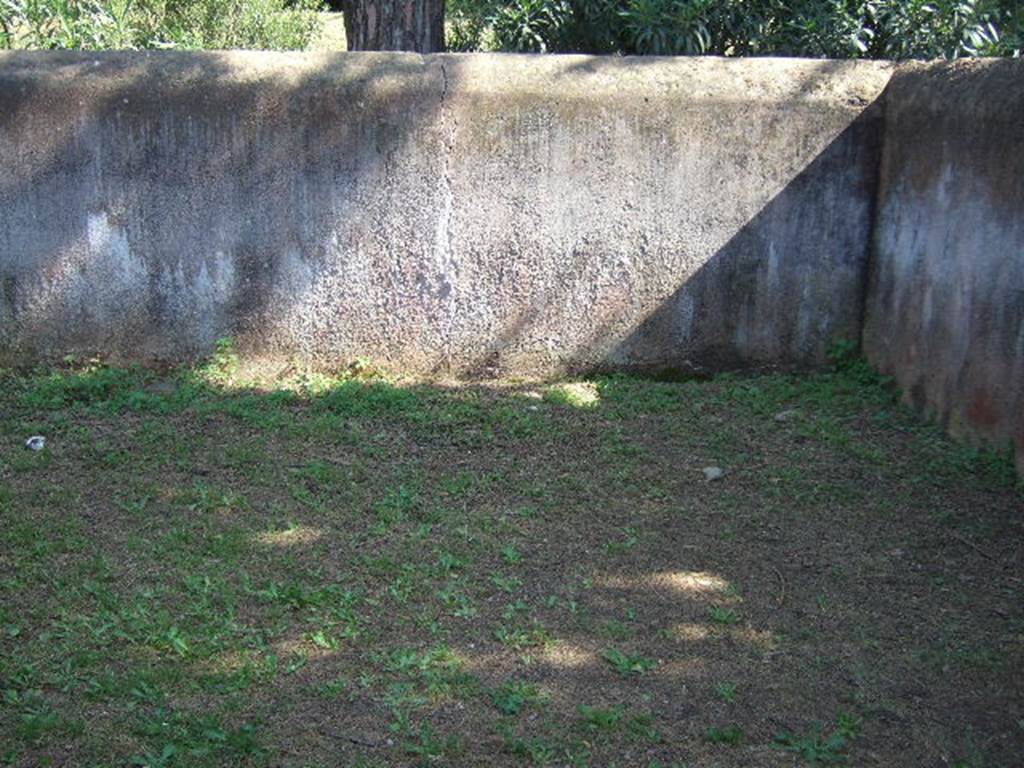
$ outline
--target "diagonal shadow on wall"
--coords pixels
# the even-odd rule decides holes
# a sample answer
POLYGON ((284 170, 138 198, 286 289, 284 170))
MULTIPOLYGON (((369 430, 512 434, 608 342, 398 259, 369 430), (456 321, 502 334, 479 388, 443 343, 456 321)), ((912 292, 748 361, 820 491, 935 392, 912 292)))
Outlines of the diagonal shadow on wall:
POLYGON ((829 346, 839 339, 857 342, 862 324, 882 139, 881 97, 868 107, 744 226, 693 274, 609 354, 608 361, 614 367, 683 373, 764 367, 811 368, 823 364, 829 346), (664 360, 665 349, 675 350, 675 360, 664 360))
POLYGON ((1 324, 15 329, 0 346, 31 359, 43 352, 92 351, 128 359, 179 359, 208 351, 217 337, 231 335, 261 351, 340 364, 363 355, 409 368, 476 377, 543 369, 703 370, 771 365, 814 366, 835 337, 858 338, 881 134, 879 104, 839 102, 830 91, 839 63, 801 63, 794 79, 778 85, 779 64, 760 75, 765 94, 754 117, 733 63, 643 62, 640 93, 621 85, 640 73, 637 64, 584 57, 468 60, 456 57, 376 56, 279 57, 268 63, 229 55, 50 54, 37 60, 40 69, 58 64, 87 79, 42 87, 34 77, 20 78, 2 97, 0 149, 16 170, 0 182, 1 324), (706 93, 689 106, 685 83, 700 83, 724 76, 728 94, 706 93), (642 145, 642 157, 620 149, 619 137, 659 143, 682 123, 669 145, 642 145), (514 76, 503 90, 480 83, 508 69, 514 76), (711 188, 722 160, 732 187, 711 188), (725 140, 737 142, 720 155, 708 149, 725 140), (764 162, 779 147, 784 162, 764 162), (580 128, 567 147, 557 139, 580 128), (70 97, 87 96, 81 110, 70 97))
POLYGON ((550 366, 548 373, 624 370, 689 374, 723 369, 822 366, 832 342, 859 339, 882 140, 883 78, 870 81, 876 85, 836 98, 835 85, 851 72, 835 62, 803 62, 798 70, 776 70, 779 80, 759 81, 751 94, 736 90, 734 62, 681 63, 662 73, 665 62, 629 62, 630 72, 618 72, 619 62, 585 59, 567 63, 566 71, 597 87, 597 96, 574 82, 557 98, 531 94, 530 118, 538 122, 501 126, 517 110, 513 94, 488 102, 469 102, 496 137, 482 171, 466 159, 455 175, 465 191, 502 177, 501 167, 530 168, 534 144, 543 170, 511 180, 511 190, 481 195, 483 211, 461 209, 460 257, 472 269, 475 262, 492 264, 498 275, 485 274, 458 297, 467 308, 477 300, 493 310, 487 334, 470 324, 455 339, 457 372, 470 378, 522 373, 540 358, 550 366), (606 81, 637 74, 679 89, 653 96, 605 86, 606 81), (485 216, 504 222, 501 229, 474 224, 485 216), (688 94, 690 83, 706 90, 688 94), (561 143, 559 130, 573 138, 561 143), (505 149, 516 142, 527 150, 505 149))

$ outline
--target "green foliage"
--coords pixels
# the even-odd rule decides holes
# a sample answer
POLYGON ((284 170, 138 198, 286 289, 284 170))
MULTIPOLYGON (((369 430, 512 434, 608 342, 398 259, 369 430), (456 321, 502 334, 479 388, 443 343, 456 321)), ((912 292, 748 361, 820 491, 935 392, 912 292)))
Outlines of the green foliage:
POLYGON ((860 721, 857 717, 847 713, 840 713, 836 727, 829 736, 824 735, 821 723, 815 725, 810 735, 802 736, 788 732, 781 732, 776 735, 774 741, 776 747, 799 754, 804 760, 813 763, 833 764, 846 761, 841 753, 860 730, 860 721))
POLYGON ((533 703, 542 703, 546 700, 546 696, 536 684, 529 683, 522 681, 514 680, 504 684, 491 693, 491 700, 498 711, 505 715, 517 715, 525 705, 533 703))
POLYGON ((870 386, 884 386, 891 383, 891 379, 879 375, 869 364, 862 354, 858 345, 848 340, 840 339, 833 343, 827 352, 827 356, 835 372, 843 375, 862 384, 870 386))
POLYGON ((578 709, 582 722, 586 728, 593 731, 606 732, 614 731, 619 728, 623 721, 624 711, 622 706, 615 706, 607 708, 603 708, 584 705, 580 705, 578 709))
POLYGON ((715 693, 724 701, 728 703, 733 703, 736 699, 737 687, 736 683, 722 682, 715 685, 715 693))
POLYGON ((186 754, 193 764, 200 759, 215 757, 237 764, 243 759, 260 757, 264 751, 259 742, 256 727, 248 722, 236 729, 226 728, 217 715, 195 715, 159 705, 154 711, 139 713, 136 730, 137 736, 154 745, 154 749, 130 758, 127 764, 141 766, 160 766, 185 764, 178 757, 186 754))
POLYGON ((570 4, 567 0, 520 0, 515 3, 499 7, 493 18, 494 34, 503 50, 546 52, 550 50, 559 50, 559 40, 572 12, 570 4))
POLYGON ((411 738, 407 739, 403 744, 404 750, 407 754, 416 756, 428 761, 433 762, 448 756, 457 755, 462 749, 462 742, 457 736, 438 737, 428 723, 422 723, 417 733, 413 733, 411 738))
POLYGON ((19 718, 18 735, 27 742, 41 742, 50 735, 65 729, 68 725, 38 690, 19 691, 12 689, 4 691, 3 700, 5 707, 18 712, 19 718))
POLYGON ((148 49, 155 48, 210 49, 250 48, 263 49, 302 49, 315 37, 321 22, 315 12, 320 6, 319 0, 0 0, 0 48, 65 49, 148 49))
POLYGON ((447 0, 446 5, 446 47, 449 51, 460 52, 479 50, 490 50, 496 47, 490 29, 490 18, 493 11, 492 6, 487 0, 447 0))
POLYGON ((622 676, 640 675, 653 669, 657 666, 657 662, 646 658, 640 655, 632 655, 624 653, 616 649, 607 649, 602 654, 602 658, 607 662, 622 676))
POLYGON ((526 627, 520 626, 503 626, 494 629, 494 636, 499 642, 516 649, 549 646, 552 642, 552 637, 547 630, 539 626, 526 627))
POLYGON ((503 727, 502 731, 504 752, 527 759, 534 765, 545 765, 554 761, 559 755, 559 749, 555 745, 540 737, 526 738, 514 735, 509 729, 503 727))
POLYGON ((237 374, 239 366, 239 358, 233 338, 220 338, 215 343, 215 350, 205 367, 201 369, 204 376, 210 383, 222 385, 230 383, 237 374))
POLYGON ((736 746, 743 740, 744 734, 743 730, 738 726, 734 724, 723 728, 715 727, 709 728, 705 734, 705 740, 711 743, 718 744, 723 744, 731 746, 736 746))
POLYGON ((720 606, 713 606, 709 612, 710 619, 713 623, 723 625, 731 625, 739 623, 740 619, 739 615, 734 609, 720 606))
MULTIPOLYGON (((447 46, 454 51, 487 50, 672 55, 676 54, 771 55, 847 58, 915 58, 1019 55, 1024 45, 1024 14, 1015 0, 451 0, 447 4, 447 46)), ((320 0, 0 0, 0 48, 77 49, 138 49, 161 48, 196 49, 299 49, 307 47, 318 33, 320 0)))
POLYGON ((135 392, 140 383, 140 374, 137 370, 108 368, 98 363, 91 363, 79 370, 69 371, 55 371, 37 379, 25 393, 24 402, 28 407, 51 409, 61 409, 75 405, 89 405, 114 401, 130 404, 133 391, 139 398, 145 395, 141 392, 135 392))
POLYGON ((507 3, 484 0, 456 0, 453 13, 458 49, 493 48, 504 50, 672 55, 676 54, 771 55, 846 58, 943 58, 1020 54, 1024 19, 1015 0, 513 0, 507 3))

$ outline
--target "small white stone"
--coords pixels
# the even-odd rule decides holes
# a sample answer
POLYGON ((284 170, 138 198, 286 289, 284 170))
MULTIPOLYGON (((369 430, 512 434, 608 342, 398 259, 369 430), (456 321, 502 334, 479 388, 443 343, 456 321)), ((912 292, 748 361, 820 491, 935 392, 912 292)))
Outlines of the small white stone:
POLYGON ((720 479, 724 476, 725 472, 722 468, 715 466, 703 467, 703 472, 707 481, 715 481, 720 479))
POLYGON ((28 438, 25 443, 25 448, 34 451, 40 451, 44 449, 45 445, 45 438, 42 436, 36 435, 28 438))
POLYGON ((789 421, 798 415, 798 411, 794 409, 786 410, 777 413, 774 417, 774 421, 781 423, 789 421))

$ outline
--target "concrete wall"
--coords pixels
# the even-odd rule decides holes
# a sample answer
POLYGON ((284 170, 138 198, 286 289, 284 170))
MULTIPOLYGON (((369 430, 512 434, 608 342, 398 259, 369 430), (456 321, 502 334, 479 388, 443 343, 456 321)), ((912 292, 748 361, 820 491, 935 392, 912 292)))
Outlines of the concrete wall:
POLYGON ((894 376, 910 402, 940 419, 953 434, 979 436, 998 446, 1015 443, 1019 469, 1024 473, 1024 60, 903 66, 894 74, 885 97, 886 126, 877 223, 862 344, 870 361, 883 372, 894 376))
POLYGON ((583 368, 700 368, 819 365, 831 340, 859 334, 882 121, 874 102, 890 77, 886 65, 806 61, 366 54, 160 53, 138 54, 0 54, 0 324, 7 359, 91 351, 128 359, 177 359, 207 352, 217 337, 234 336, 249 352, 302 356, 330 366, 362 355, 407 370, 475 375, 496 371, 550 373, 583 368))
POLYGON ((937 414, 953 431, 1016 444, 1024 458, 1024 61, 913 65, 826 61, 359 54, 165 53, 6 53, 0 60, 0 363, 95 352, 120 360, 178 360, 206 353, 218 337, 235 336, 245 352, 336 366, 361 356, 407 371, 477 376, 495 373, 546 374, 592 368, 701 370, 820 366, 833 340, 861 338, 871 362, 897 379, 914 405, 937 414))

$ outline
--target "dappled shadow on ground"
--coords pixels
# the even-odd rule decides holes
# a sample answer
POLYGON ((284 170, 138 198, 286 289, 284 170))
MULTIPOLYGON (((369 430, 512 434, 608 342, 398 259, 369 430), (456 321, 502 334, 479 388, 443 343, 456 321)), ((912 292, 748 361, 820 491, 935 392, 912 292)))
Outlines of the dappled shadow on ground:
POLYGON ((0 404, 0 554, 5 566, 0 608, 0 673, 8 704, 0 714, 0 740, 12 764, 119 764, 134 756, 149 765, 671 765, 791 765, 795 755, 846 756, 857 765, 909 765, 984 759, 1004 763, 1020 752, 1021 500, 993 457, 969 455, 897 407, 889 390, 862 369, 807 378, 767 377, 670 384, 616 377, 564 384, 502 383, 487 387, 403 384, 299 374, 269 387, 237 386, 234 360, 227 350, 205 369, 178 374, 104 369, 4 378, 0 404), (48 437, 42 453, 20 447, 31 432, 48 437), (714 464, 726 473, 708 483, 701 469, 714 464))

